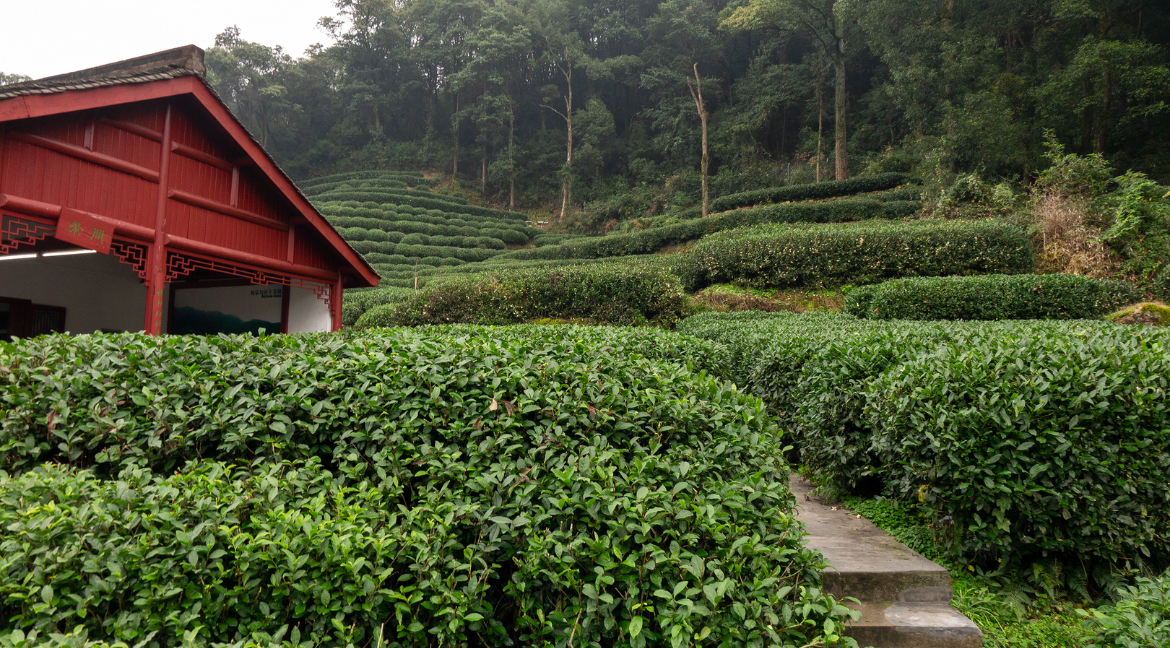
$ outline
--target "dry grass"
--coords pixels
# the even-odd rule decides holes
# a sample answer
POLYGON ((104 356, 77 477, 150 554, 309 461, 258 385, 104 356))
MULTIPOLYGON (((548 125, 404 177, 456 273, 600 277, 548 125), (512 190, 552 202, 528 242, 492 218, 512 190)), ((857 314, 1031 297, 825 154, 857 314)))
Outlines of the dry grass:
POLYGON ((790 290, 775 291, 769 294, 764 291, 729 291, 724 287, 713 287, 693 295, 696 302, 718 312, 733 312, 753 310, 769 312, 788 311, 797 313, 810 312, 837 311, 843 309, 844 301, 842 295, 790 290))
POLYGON ((1047 194, 1040 197, 1033 211, 1039 229, 1036 242, 1037 258, 1037 272, 1073 274, 1099 278, 1113 277, 1119 270, 1119 264, 1112 252, 1100 240, 1101 229, 1092 222, 1091 211, 1086 203, 1054 194, 1047 194))

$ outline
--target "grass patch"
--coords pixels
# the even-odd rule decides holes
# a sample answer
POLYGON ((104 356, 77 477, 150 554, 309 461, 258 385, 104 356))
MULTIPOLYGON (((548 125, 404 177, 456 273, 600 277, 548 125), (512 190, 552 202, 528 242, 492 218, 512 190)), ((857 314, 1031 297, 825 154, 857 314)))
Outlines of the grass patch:
POLYGON ((812 312, 833 312, 841 310, 844 304, 844 296, 841 292, 832 290, 803 290, 795 289, 783 290, 754 288, 725 283, 712 285, 695 294, 694 298, 697 303, 717 312, 763 311, 768 312, 785 311, 797 313, 812 312))

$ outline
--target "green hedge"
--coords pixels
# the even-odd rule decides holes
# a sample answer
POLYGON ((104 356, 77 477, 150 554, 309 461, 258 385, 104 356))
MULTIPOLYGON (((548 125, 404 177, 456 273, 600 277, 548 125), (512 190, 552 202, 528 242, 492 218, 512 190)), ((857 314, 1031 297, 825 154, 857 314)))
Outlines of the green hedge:
POLYGON ((953 320, 1050 319, 1079 319, 1100 317, 1122 306, 1140 300, 1141 294, 1128 282, 1067 275, 990 275, 967 277, 918 277, 895 280, 855 289, 846 296, 845 310, 856 317, 879 319, 953 320))
POLYGON ((903 223, 824 225, 815 226, 777 225, 734 230, 703 239, 687 255, 679 271, 688 289, 698 289, 714 283, 734 282, 762 288, 813 287, 874 283, 889 278, 912 276, 937 276, 1000 273, 1013 274, 1032 272, 1034 263, 1030 240, 1023 228, 1004 222, 987 220, 983 221, 920 221, 903 223))
POLYGON ((1170 334, 1153 329, 1133 329, 1096 321, 1044 322, 890 322, 859 320, 841 314, 704 314, 684 321, 679 330, 726 345, 730 356, 724 374, 765 400, 780 416, 805 462, 826 486, 847 490, 879 488, 889 497, 920 502, 940 531, 939 540, 956 554, 991 567, 1063 560, 1080 568, 1133 561, 1170 548, 1170 433, 1170 334))
POLYGON ((443 258, 453 258, 465 261, 483 261, 501 253, 500 250, 480 248, 430 245, 383 242, 363 240, 349 242, 352 248, 363 255, 375 253, 386 255, 399 255, 407 257, 422 257, 433 256, 443 258))
POLYGON ((0 346, 0 466, 0 617, 24 633, 84 632, 91 640, 239 642, 393 646, 501 644, 661 645, 702 632, 713 643, 802 645, 834 640, 846 610, 817 589, 821 559, 803 546, 777 432, 758 400, 681 365, 678 357, 710 357, 690 339, 657 330, 632 338, 612 328, 532 327, 520 329, 402 329, 361 334, 249 337, 49 336, 0 346))
POLYGON ((899 173, 884 173, 871 176, 864 176, 845 180, 785 186, 727 195, 711 200, 710 211, 717 212, 765 204, 830 198, 889 189, 915 181, 914 177, 899 173))
POLYGON ((313 186, 324 183, 338 182, 348 180, 357 180, 401 177, 406 178, 422 178, 421 172, 407 171, 390 171, 367 170, 363 171, 349 172, 318 177, 298 182, 300 186, 313 186))
MULTIPOLYGON (((364 313, 372 308, 383 305, 400 303, 413 296, 414 292, 411 288, 397 287, 377 287, 379 288, 348 290, 343 291, 343 300, 342 321, 344 326, 353 326, 364 313)), ((374 261, 367 256, 367 260, 374 261)))
POLYGON ((637 232, 579 239, 559 245, 514 251, 507 254, 506 258, 522 260, 544 259, 597 258, 655 253, 667 246, 692 241, 717 232, 759 223, 823 223, 853 221, 887 216, 886 204, 870 199, 822 203, 777 205, 748 210, 737 210, 637 232))
POLYGON ((312 197, 314 204, 333 202, 356 201, 372 201, 385 203, 390 202, 428 209, 437 209, 448 212, 492 217, 507 221, 518 221, 522 223, 527 220, 527 216, 520 213, 453 202, 444 199, 444 195, 427 191, 404 192, 347 190, 327 193, 312 197))
POLYGON ((546 318, 587 319, 601 323, 624 324, 654 323, 670 327, 687 314, 689 302, 676 277, 665 269, 644 265, 616 263, 585 266, 568 266, 492 272, 471 277, 454 279, 430 288, 402 304, 371 309, 357 323, 362 326, 378 326, 465 323, 508 324, 546 318))

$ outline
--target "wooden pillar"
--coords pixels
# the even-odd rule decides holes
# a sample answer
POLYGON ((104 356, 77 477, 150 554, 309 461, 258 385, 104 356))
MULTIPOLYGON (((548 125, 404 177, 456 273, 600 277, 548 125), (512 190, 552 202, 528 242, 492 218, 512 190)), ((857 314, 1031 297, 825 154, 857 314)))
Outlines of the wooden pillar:
POLYGON ((339 272, 332 289, 331 299, 332 323, 332 331, 339 331, 342 326, 342 299, 343 287, 342 274, 339 272))
POLYGON ((281 317, 280 325, 281 327, 280 334, 288 334, 289 330, 289 316, 292 287, 288 285, 283 285, 282 290, 281 317))
POLYGON ((166 208, 168 199, 169 179, 169 161, 171 153, 172 123, 172 106, 167 105, 161 145, 161 156, 159 170, 158 194, 153 243, 150 247, 146 283, 147 295, 144 331, 150 335, 162 335, 162 318, 164 303, 166 280, 166 208))

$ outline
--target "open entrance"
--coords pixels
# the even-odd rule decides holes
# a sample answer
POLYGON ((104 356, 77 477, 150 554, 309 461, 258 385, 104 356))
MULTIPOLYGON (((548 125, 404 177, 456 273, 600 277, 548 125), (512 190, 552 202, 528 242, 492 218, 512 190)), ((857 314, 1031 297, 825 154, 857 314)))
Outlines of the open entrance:
MULTIPOLYGON (((35 236, 4 236, 0 241, 0 339, 24 338, 57 332, 75 334, 143 331, 148 294, 144 277, 146 246, 116 241, 110 254, 81 248, 48 236, 48 230, 35 236)), ((325 331, 332 329, 331 286, 310 282, 170 252, 168 278, 163 295, 162 330, 174 334, 261 333, 291 333, 325 331)))

